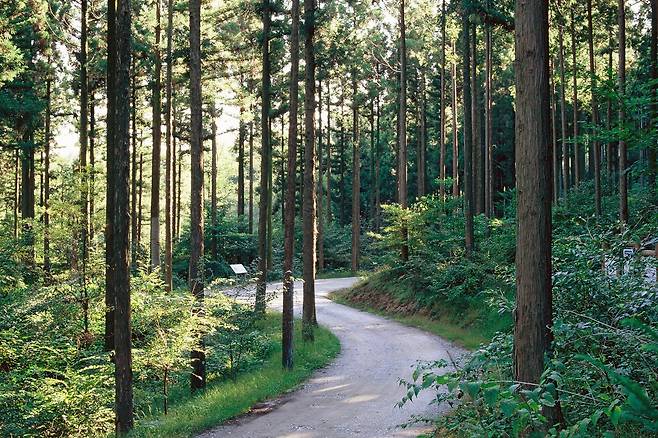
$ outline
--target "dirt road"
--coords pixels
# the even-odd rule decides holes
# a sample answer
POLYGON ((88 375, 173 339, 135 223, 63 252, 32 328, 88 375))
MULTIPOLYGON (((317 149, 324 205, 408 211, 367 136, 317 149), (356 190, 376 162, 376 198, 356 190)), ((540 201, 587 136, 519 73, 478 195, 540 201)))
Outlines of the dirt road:
MULTIPOLYGON (((320 280, 316 282, 317 321, 337 335, 341 343, 341 352, 332 364, 317 373, 297 391, 283 398, 273 410, 263 415, 247 415, 235 421, 202 434, 202 438, 238 437, 243 438, 322 438, 362 437, 373 438, 396 437, 414 437, 428 429, 426 425, 413 425, 405 429, 398 427, 418 415, 436 416, 437 406, 428 407, 432 394, 428 392, 412 403, 400 408, 394 406, 406 392, 397 384, 400 378, 410 379, 414 360, 427 360, 448 359, 448 353, 457 359, 464 351, 437 336, 377 316, 334 303, 325 297, 329 292, 349 287, 356 282, 355 278, 320 280)), ((295 314, 301 315, 301 283, 295 285, 295 314)), ((274 308, 281 308, 280 297, 271 304, 274 308)))

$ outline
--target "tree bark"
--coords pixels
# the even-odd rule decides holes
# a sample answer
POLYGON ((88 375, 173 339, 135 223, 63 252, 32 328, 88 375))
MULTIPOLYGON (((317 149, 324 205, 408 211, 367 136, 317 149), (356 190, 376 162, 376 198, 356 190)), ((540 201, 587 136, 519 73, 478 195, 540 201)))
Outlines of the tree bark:
POLYGON ((490 24, 485 24, 485 67, 486 71, 485 86, 485 163, 485 214, 489 217, 494 217, 494 198, 493 175, 493 146, 492 142, 493 132, 492 103, 492 32, 490 24))
MULTIPOLYGON (((189 284, 190 290, 196 301, 195 311, 203 315, 204 287, 204 271, 203 266, 204 244, 204 225, 203 202, 204 172, 202 118, 201 53, 200 40, 200 17, 201 0, 189 0, 189 14, 190 32, 189 36, 190 52, 189 64, 190 78, 190 151, 191 187, 190 210, 190 241, 189 284)), ((191 389, 194 391, 205 387, 206 382, 205 369, 205 355, 203 342, 201 338, 198 344, 191 352, 192 367, 191 382, 191 389)))
POLYGON ((332 219, 331 185, 331 169, 332 165, 331 148, 331 96, 330 79, 328 75, 327 80, 327 138, 326 145, 327 143, 326 162, 326 212, 327 224, 331 223, 332 219))
MULTIPOLYGON (((52 104, 51 100, 52 86, 52 81, 50 72, 49 71, 46 84, 46 110, 45 125, 44 170, 44 189, 43 206, 44 210, 43 219, 44 226, 43 249, 43 268, 47 282, 50 282, 51 272, 50 245, 50 222, 49 203, 50 191, 50 156, 51 128, 51 120, 52 104)), ((51 60, 49 56, 49 65, 51 60)))
POLYGON ((114 210, 114 194, 116 189, 114 164, 115 160, 115 137, 114 133, 115 127, 116 99, 115 87, 116 83, 117 59, 116 26, 116 0, 107 0, 107 76, 106 83, 107 105, 106 128, 107 144, 106 175, 106 213, 105 236, 105 307, 104 350, 109 351, 114 350, 114 327, 115 285, 112 280, 114 275, 113 257, 114 251, 114 234, 113 230, 114 210))
MULTIPOLYGON (((560 19, 558 23, 558 51, 560 75, 560 93, 561 127, 562 159, 562 194, 565 200, 569 186, 569 149, 566 132, 567 130, 565 90, 566 86, 564 60, 563 24, 563 23, 560 19)), ((558 0, 558 8, 561 9, 561 0, 558 0)))
MULTIPOLYGON (((360 197, 361 193, 361 166, 360 162, 361 154, 360 148, 359 117, 358 110, 357 95, 358 91, 356 66, 353 66, 351 71, 352 81, 352 153, 353 151, 352 168, 353 179, 352 188, 352 198, 351 245, 351 266, 352 272, 357 272, 359 268, 360 256, 360 224, 361 210, 360 212, 361 201, 360 197)), ((356 28, 356 18, 353 26, 356 28)))
POLYGON ((299 32, 300 10, 299 0, 293 0, 291 12, 292 25, 291 32, 290 104, 288 132, 288 147, 285 204, 284 229, 284 258, 283 269, 284 273, 283 290, 282 341, 282 364, 284 368, 293 369, 293 349, 294 311, 293 305, 294 297, 293 265, 294 255, 294 231, 296 194, 297 142, 298 135, 297 128, 299 89, 299 32))
POLYGON ((253 235, 254 203, 254 191, 253 189, 254 183, 254 128, 253 120, 249 125, 249 195, 248 218, 248 233, 253 235))
MULTIPOLYGON (((399 8, 400 32, 400 48, 399 52, 400 62, 400 77, 399 100, 398 127, 399 135, 398 142, 398 201, 402 209, 407 209, 408 205, 407 196, 407 133, 406 114, 407 98, 406 94, 407 74, 406 33, 405 10, 405 0, 401 0, 399 8)), ((401 234, 402 240, 401 257, 405 263, 409 258, 408 231, 406 224, 402 224, 401 234)))
POLYGON ((152 94, 152 111, 153 115, 152 128, 153 145, 150 216, 150 266, 152 270, 156 270, 161 264, 160 255, 160 224, 159 220, 160 208, 161 136, 161 62, 160 50, 161 34, 160 0, 155 0, 156 17, 154 55, 155 60, 154 79, 152 94))
POLYGON ((445 0, 442 0, 441 9, 441 57, 440 80, 440 111, 439 115, 440 121, 440 148, 439 171, 439 176, 440 182, 439 191, 441 199, 445 200, 446 184, 445 185, 446 173, 446 145, 445 94, 446 90, 445 83, 445 79, 446 71, 445 67, 446 57, 446 9, 445 0))
POLYGON ((264 313, 265 308, 267 273, 267 229, 268 219, 267 215, 268 209, 269 166, 271 150, 269 126, 269 116, 271 104, 270 88, 271 84, 271 64, 269 47, 271 20, 271 7, 270 0, 263 0, 262 15, 263 28, 262 41, 262 86, 261 125, 261 165, 260 188, 258 244, 259 256, 259 275, 257 283, 255 309, 258 313, 264 313))
POLYGON ((316 224, 316 213, 315 150, 315 61, 314 44, 315 22, 315 0, 304 0, 304 27, 305 89, 304 116, 305 120, 304 163, 303 229, 303 277, 304 281, 303 295, 302 333, 304 341, 314 341, 313 327, 317 324, 315 310, 316 224))
POLYGON ((465 225, 465 249, 467 257, 472 254, 474 247, 473 216, 474 215, 473 164, 472 155, 473 157, 472 114, 471 83, 471 75, 470 46, 469 41, 471 33, 470 30, 469 11, 464 9, 462 19, 463 67, 463 78, 464 146, 464 203, 465 225))
POLYGON ((572 54, 573 86, 573 140, 574 166, 574 185, 578 186, 582 178, 583 158, 578 136, 579 136, 578 93, 578 81, 577 77, 578 69, 576 54, 577 49, 574 16, 573 5, 570 10, 572 54))
POLYGON ((165 169, 165 277, 165 287, 168 292, 173 289, 173 277, 172 236, 173 232, 172 211, 172 177, 174 173, 173 166, 173 162, 175 154, 172 138, 172 115, 173 107, 172 103, 173 97, 173 29, 173 0, 167 0, 167 43, 166 54, 167 58, 166 75, 166 88, 165 125, 166 144, 165 169))
POLYGON ((211 122, 211 192, 210 196, 211 200, 211 255, 213 260, 217 260, 218 256, 217 239, 217 157, 217 134, 216 115, 214 109, 211 114, 212 121, 211 122))
POLYGON ((590 78, 591 96, 591 107, 593 131, 592 151, 593 155, 592 159, 593 163, 595 195, 595 211, 597 216, 602 215, 601 198, 601 169, 600 171, 601 159, 600 154, 601 152, 600 145, 597 139, 599 122, 599 113, 597 101, 596 90, 597 86, 595 57, 593 41, 592 4, 592 0, 587 0, 588 41, 590 78))
MULTIPOLYGON (((452 84, 452 131, 453 136, 452 163, 452 197, 459 197, 459 157, 458 136, 457 117, 458 119, 457 102, 457 66, 456 61, 453 61, 451 74, 452 84)), ((456 58, 456 41, 453 40, 452 45, 453 60, 456 58)))
POLYGON ((115 289, 114 338, 116 433, 122 435, 128 432, 133 426, 133 406, 131 337, 131 317, 129 251, 129 226, 130 221, 129 184, 130 136, 129 130, 130 106, 131 24, 131 6, 129 0, 118 0, 116 12, 116 51, 114 83, 115 101, 113 121, 115 125, 114 142, 115 147, 113 171, 115 176, 113 196, 114 200, 112 233, 114 238, 112 249, 112 261, 113 268, 111 280, 115 289))
MULTIPOLYGON (((548 72, 548 2, 528 2, 518 1, 516 5, 515 22, 516 67, 516 181, 518 197, 517 219, 516 290, 516 302, 514 340, 514 362, 515 380, 530 383, 539 383, 544 367, 545 356, 550 353, 552 316, 551 267, 551 143, 548 72)), ((554 424, 556 409, 545 407, 544 414, 549 420, 549 424, 554 424)))
POLYGON ((618 81, 620 101, 619 106, 618 119, 620 131, 619 148, 619 220, 624 223, 628 223, 629 213, 628 209, 627 166, 627 147, 625 139, 624 127, 625 123, 625 107, 626 57, 626 47, 625 0, 618 0, 619 49, 618 72, 618 81))
POLYGON ((472 52, 471 87, 471 110, 472 118, 471 122, 472 142, 472 184, 474 214, 480 214, 484 212, 484 192, 483 157, 480 134, 480 122, 479 87, 477 71, 478 64, 477 53, 477 25, 472 23, 472 30, 471 35, 472 41, 471 48, 472 52))
POLYGON ((237 213, 239 219, 243 221, 245 212, 245 173, 244 164, 245 156, 244 158, 245 150, 245 125, 243 121, 244 108, 241 105, 240 110, 239 130, 238 137, 238 170, 237 213))
MULTIPOLYGON (((655 126, 658 116, 658 0, 651 0, 651 39, 650 43, 651 73, 652 82, 651 91, 652 96, 651 115, 651 125, 655 130, 655 126)), ((656 185, 657 163, 657 152, 655 144, 648 148, 648 179, 649 189, 655 201, 658 193, 656 185)))

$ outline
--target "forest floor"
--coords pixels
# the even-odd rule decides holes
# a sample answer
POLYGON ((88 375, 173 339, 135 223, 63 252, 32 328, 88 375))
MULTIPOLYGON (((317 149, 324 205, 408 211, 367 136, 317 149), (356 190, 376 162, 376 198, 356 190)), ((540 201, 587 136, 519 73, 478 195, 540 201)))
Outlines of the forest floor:
MULTIPOLYGON (((442 359, 458 361, 464 350, 437 336, 384 318, 332 302, 326 297, 330 292, 350 287, 357 282, 357 278, 316 280, 316 302, 318 322, 332 331, 341 341, 341 353, 331 365, 318 371, 299 390, 271 402, 268 409, 260 409, 201 435, 200 438, 227 437, 279 438, 372 437, 415 437, 432 429, 425 424, 411 424, 405 428, 400 427, 418 417, 435 418, 438 412, 437 406, 428 406, 434 394, 428 391, 420 394, 419 398, 401 408, 395 406, 406 392, 398 383, 399 379, 410 379, 415 360, 433 361, 442 359)), ((295 313, 300 316, 302 300, 302 282, 295 284, 295 313)), ((281 296, 269 304, 275 309, 281 309, 281 296)), ((281 285, 272 284, 273 290, 281 285)))

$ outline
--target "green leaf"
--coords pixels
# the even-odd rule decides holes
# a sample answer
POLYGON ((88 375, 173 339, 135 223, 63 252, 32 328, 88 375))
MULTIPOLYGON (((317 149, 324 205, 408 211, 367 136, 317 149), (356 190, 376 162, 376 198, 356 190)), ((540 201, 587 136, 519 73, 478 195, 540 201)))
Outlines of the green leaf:
POLYGON ((496 385, 496 386, 491 387, 484 390, 484 399, 487 405, 493 407, 495 404, 498 398, 500 391, 500 386, 496 385))

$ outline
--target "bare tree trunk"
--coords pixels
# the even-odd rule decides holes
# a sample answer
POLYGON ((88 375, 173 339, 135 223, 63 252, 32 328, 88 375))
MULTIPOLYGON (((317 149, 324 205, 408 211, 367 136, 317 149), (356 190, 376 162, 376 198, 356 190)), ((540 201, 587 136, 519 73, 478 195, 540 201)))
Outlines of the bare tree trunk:
POLYGON ((138 231, 137 202, 137 131, 136 127, 137 123, 137 104, 136 93, 137 89, 136 84, 136 67, 135 58, 132 59, 131 98, 131 149, 132 153, 131 162, 131 261, 132 269, 136 271, 138 262, 137 252, 138 246, 138 231))
POLYGON ((304 0, 304 29, 305 89, 304 116, 305 120, 304 165, 303 228, 303 277, 304 281, 303 295, 302 333, 304 341, 314 341, 313 328, 316 324, 315 295, 316 220, 315 145, 315 61, 314 44, 315 22, 315 0, 304 0))
MULTIPOLYGON (((405 0, 401 0, 399 8, 400 32, 400 48, 399 52, 400 60, 400 74, 399 103, 398 124, 399 136, 398 143, 398 200, 402 209, 408 208, 407 193, 407 134, 406 113, 407 99, 406 95, 407 73, 406 33, 405 10, 405 0)), ((402 236, 401 258, 405 262, 409 259, 408 230, 406 224, 403 224, 401 232, 402 236)))
POLYGON ((379 232, 381 225, 381 186, 380 188, 381 180, 381 162, 380 121, 381 110, 380 105, 380 93, 378 89, 376 100, 377 113, 376 111, 376 139, 375 162, 375 212, 374 216, 375 230, 379 232))
MULTIPOLYGON (((190 32, 189 36, 190 52, 189 64, 190 78, 190 149, 191 187, 190 210, 190 241, 189 284, 190 290, 196 301, 195 311, 203 315, 204 287, 204 269, 203 265, 204 245, 204 225, 203 202, 204 174, 202 115, 201 57, 200 36, 200 17, 201 0, 189 0, 189 14, 190 32)), ((204 343, 200 338, 198 346, 191 351, 190 355, 192 362, 191 387, 193 391, 204 388, 206 384, 204 343)))
POLYGON ((322 272, 324 268, 324 220, 323 209, 324 205, 323 200, 324 193, 323 184, 323 143, 322 138, 323 134, 322 123, 322 80, 318 79, 317 89, 318 97, 318 129, 317 134, 318 138, 317 151, 318 162, 317 185, 317 206, 316 211, 317 215, 317 262, 318 272, 322 272))
MULTIPOLYGON (((518 192, 516 262, 516 303, 514 341, 514 372, 516 381, 531 383, 539 383, 544 367, 545 356, 550 353, 552 338, 551 334, 552 316, 551 249, 551 154, 548 70, 548 2, 520 2, 516 3, 515 23, 516 69, 516 182, 518 192)), ((544 407, 544 414, 552 425, 555 421, 557 408, 544 407)))
POLYGON ((271 7, 270 0, 263 0, 262 18, 263 24, 262 57, 262 94, 261 117, 261 168, 258 241, 259 257, 259 276, 257 284, 255 310, 260 313, 265 313, 265 302, 267 275, 267 229, 268 219, 267 215, 268 209, 269 166, 271 150, 269 126, 269 116, 271 104, 270 88, 271 84, 271 64, 269 47, 271 19, 271 7))
POLYGON ((95 102, 94 89, 90 89, 89 120, 89 219, 89 242, 93 241, 95 233, 93 217, 95 212, 95 185, 96 171, 95 167, 96 163, 95 152, 96 127, 95 102))
POLYGON ((326 191, 326 210, 327 224, 331 223, 332 219, 331 187, 331 167, 332 165, 331 154, 331 101, 330 78, 328 72, 327 83, 327 146, 326 177, 326 182, 327 186, 326 191))
POLYGON ((469 41, 471 33, 470 30, 469 12, 464 10, 462 20, 463 60, 463 77, 464 147, 464 203, 465 225, 465 249, 468 257, 472 254, 474 247, 473 216, 474 215, 473 165, 472 155, 473 150, 472 121, 471 76, 470 46, 469 41))
POLYGON ((244 164, 245 156, 244 158, 245 146, 245 125, 243 121, 244 108, 241 105, 240 110, 239 130, 238 139, 238 173, 237 214, 239 219, 242 220, 245 213, 245 179, 244 164))
POLYGON ((442 0, 441 9, 441 58, 440 81, 440 149, 439 172, 440 185, 439 189, 441 199, 445 200, 446 184, 445 186, 446 172, 446 122, 445 117, 446 113, 445 108, 445 93, 446 95, 445 79, 446 71, 445 67, 446 57, 446 9, 445 0, 442 0))
POLYGON ((294 250, 294 226, 295 218, 296 186, 297 130, 299 87, 299 25, 300 9, 299 0, 293 0, 291 12, 292 25, 291 32, 290 106, 289 117, 287 172, 285 202, 284 233, 284 262, 283 269, 284 273, 282 329, 282 367, 289 369, 293 369, 293 345, 294 311, 293 307, 294 293, 293 268, 294 250))
POLYGON ((19 162, 19 156, 20 154, 19 149, 15 149, 14 168, 14 179, 13 218, 13 235, 14 239, 18 239, 19 208, 19 193, 20 189, 19 178, 20 171, 19 162))
POLYGON ((87 0, 81 0, 81 34, 80 57, 80 99, 79 156, 80 194, 81 224, 80 223, 81 268, 80 277, 82 293, 82 305, 84 322, 83 327, 85 333, 89 331, 89 299, 86 281, 88 256, 89 198, 88 173, 87 162, 88 140, 88 121, 89 109, 88 86, 87 63, 87 25, 88 5, 87 0))
MULTIPOLYGON (((615 154, 613 141, 608 141, 606 149, 606 175, 611 184, 613 180, 612 176, 614 172, 614 161, 613 157, 615 154)), ((612 128, 612 100, 608 96, 606 106, 606 129, 609 133, 612 128)), ((612 54, 613 50, 612 47, 612 39, 610 42, 610 47, 608 53, 608 67, 609 81, 612 82, 612 54)))
POLYGON ((489 217, 494 217, 494 198, 493 175, 493 151, 492 138, 493 134, 492 103, 492 34, 490 24, 485 24, 485 67, 486 71, 485 86, 485 159, 485 214, 489 217))
MULTIPOLYGON (((652 127, 654 127, 658 116, 658 0, 651 0, 651 40, 650 45, 651 67, 651 75, 652 81, 651 92, 652 96, 651 115, 651 119, 652 127)), ((656 146, 655 144, 648 148, 648 182, 650 192, 655 200, 658 193, 656 186, 657 162, 657 155, 656 146)))
POLYGON ((573 5, 570 10, 571 26, 572 61, 573 79, 573 137, 574 169, 574 185, 578 186, 582 178, 583 159, 578 136, 579 136, 578 93, 578 88, 577 77, 578 67, 576 55, 577 46, 576 43, 576 38, 573 5))
POLYGON ((175 180, 173 165, 173 160, 175 155, 172 131, 173 123, 172 118, 173 104, 172 106, 173 92, 173 27, 173 0, 168 0, 167 5, 167 50, 166 85, 165 128, 166 141, 165 188, 165 282, 166 291, 171 291, 173 288, 173 277, 172 236, 173 232, 172 213, 172 175, 175 180))
MULTIPOLYGON (((130 96, 131 34, 131 6, 129 0, 118 0, 116 12, 116 63, 111 65, 115 68, 114 87, 115 96, 113 121, 115 125, 114 142, 115 147, 113 171, 114 175, 114 191, 110 193, 114 199, 112 234, 114 238, 112 249, 112 276, 109 281, 113 283, 115 292, 114 339, 116 434, 123 435, 133 427, 133 391, 132 386, 131 319, 129 254, 129 223, 130 219, 129 182, 130 136, 129 132, 130 114, 130 96)), ((109 21, 108 26, 115 26, 109 21)))
POLYGON ((211 115, 212 120, 211 125, 211 197, 211 225, 212 229, 211 234, 211 254, 214 260, 217 260, 218 255, 217 240, 217 234, 216 230, 217 224, 217 138, 217 128, 214 109, 211 115))
MULTIPOLYGON (((557 205, 559 198, 559 188, 560 184, 559 179, 559 165, 560 167, 557 145, 557 135, 556 112, 556 107, 555 84, 554 80, 551 80, 551 91, 550 95, 551 115, 552 143, 553 175, 553 203, 557 205)), ((553 78, 553 71, 551 68, 551 78, 553 78)))
POLYGON ((116 189, 114 164, 116 147, 115 142, 115 133, 116 95, 115 91, 117 68, 116 17, 116 0, 107 0, 107 77, 106 81, 107 103, 106 132, 107 137, 106 182, 106 214, 105 237, 105 292, 104 301, 105 307, 104 350, 109 351, 114 350, 114 311, 116 291, 113 281, 114 273, 113 259, 114 255, 114 234, 113 230, 114 212, 114 194, 116 189))
POLYGON ((249 234, 253 234, 253 225, 254 211, 253 207, 254 203, 254 192, 253 188, 254 176, 254 143, 253 120, 249 125, 249 192, 248 223, 248 230, 249 234))
MULTIPOLYGON (((360 157, 361 153, 360 148, 360 135, 359 130, 357 94, 357 75, 356 68, 354 65, 351 72, 352 80, 352 150, 353 154, 352 167, 353 180, 352 187, 352 219, 351 223, 352 227, 351 241, 352 245, 351 250, 351 266, 352 272, 357 272, 359 268, 360 256, 360 231, 361 201, 360 197, 361 193, 361 170, 360 157)), ((358 25, 354 19, 354 29, 358 25)))
POLYGON ((587 0, 588 39, 590 77, 591 97, 591 105, 593 132, 592 150, 593 154, 592 158, 594 175, 595 199, 595 210, 598 217, 602 214, 601 201, 601 173, 600 169, 601 161, 600 153, 601 153, 600 145, 596 138, 598 134, 599 118, 599 113, 596 95, 597 82, 596 81, 596 70, 594 49, 593 40, 592 7, 592 0, 587 0))
POLYGON ((626 57, 626 47, 625 0, 618 0, 619 50, 618 73, 618 78, 620 102, 618 115, 619 125, 621 132, 619 142, 619 220, 624 223, 628 223, 629 213, 628 209, 627 168, 627 146, 625 140, 625 133, 623 132, 625 125, 625 107, 626 57))
MULTIPOLYGON (((451 108, 452 116, 453 151, 452 162, 452 193, 453 197, 459 196, 459 152, 458 141, 457 120, 458 116, 457 105, 457 66, 456 61, 453 61, 451 74, 452 78, 452 110, 451 108)), ((453 40, 452 45, 452 49, 453 59, 456 59, 456 41, 453 40)))
POLYGON ((472 23, 472 31, 471 35, 472 41, 471 50, 472 50, 471 91, 471 99, 472 103, 471 107, 472 121, 471 129, 472 133, 472 183, 474 214, 480 214, 484 212, 484 192, 483 157, 480 134, 480 122, 479 87, 477 71, 478 60, 477 57, 477 25, 472 23))
POLYGON ((155 5, 156 14, 155 37, 154 56, 155 60, 154 81, 152 93, 152 109, 153 115, 152 128, 153 142, 152 165, 150 224, 150 266, 153 271, 161 265, 160 254, 160 224, 159 220, 160 204, 161 128, 161 62, 160 49, 161 35, 160 0, 156 0, 155 5))
MULTIPOLYGON (((50 282, 51 272, 50 245, 50 217, 49 208, 50 204, 49 200, 50 194, 50 145, 52 133, 51 132, 51 118, 52 104, 51 100, 52 84, 52 80, 49 72, 46 84, 46 101, 47 105, 46 109, 45 126, 44 169, 44 185, 43 189, 44 193, 43 202, 44 211, 43 218, 44 229, 43 244, 43 268, 47 282, 50 282)), ((51 60, 49 56, 49 65, 51 60)))
MULTIPOLYGON (((138 191, 138 209, 137 216, 138 220, 137 237, 137 244, 138 248, 141 244, 142 228, 143 219, 142 208, 142 199, 144 182, 143 177, 143 168, 144 160, 143 153, 140 151, 139 166, 138 191)), ((141 140, 140 145, 141 147, 141 140)))
MULTIPOLYGON (((569 184, 569 150, 566 131, 567 131, 566 108, 565 90, 566 86, 564 60, 563 24, 561 18, 558 22, 558 33, 559 49, 558 53, 560 74, 560 98, 561 120, 561 132, 562 154, 562 193, 566 201, 566 196, 570 185, 569 184)), ((558 8, 561 9, 561 1, 558 0, 558 8)))

